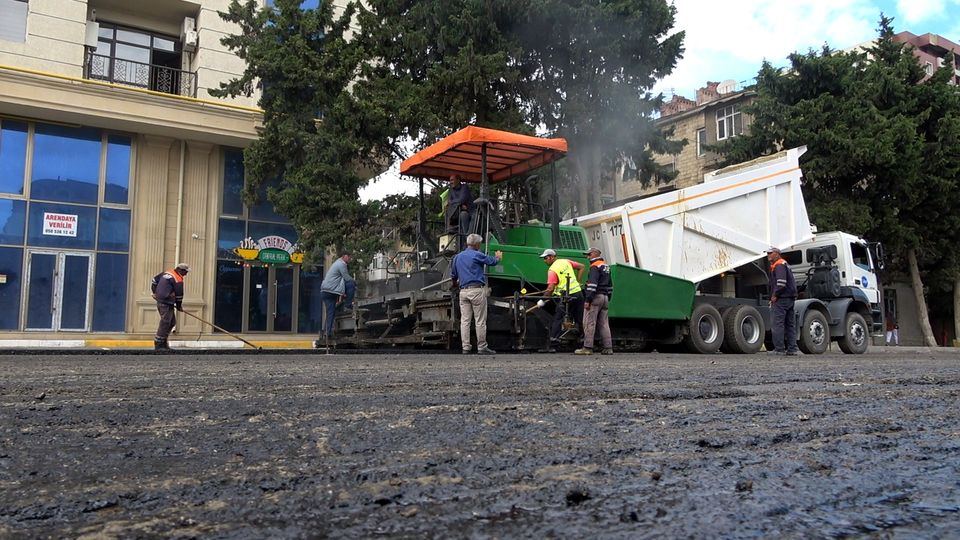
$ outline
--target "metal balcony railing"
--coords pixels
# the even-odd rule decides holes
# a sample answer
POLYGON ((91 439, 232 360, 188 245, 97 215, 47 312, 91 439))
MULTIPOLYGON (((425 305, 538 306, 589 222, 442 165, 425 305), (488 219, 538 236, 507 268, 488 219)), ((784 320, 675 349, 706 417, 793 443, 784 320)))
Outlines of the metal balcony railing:
POLYGON ((166 66, 154 65, 116 58, 91 53, 87 55, 87 59, 85 63, 85 78, 106 81, 165 93, 191 97, 196 97, 196 87, 197 77, 196 73, 172 68, 166 66))

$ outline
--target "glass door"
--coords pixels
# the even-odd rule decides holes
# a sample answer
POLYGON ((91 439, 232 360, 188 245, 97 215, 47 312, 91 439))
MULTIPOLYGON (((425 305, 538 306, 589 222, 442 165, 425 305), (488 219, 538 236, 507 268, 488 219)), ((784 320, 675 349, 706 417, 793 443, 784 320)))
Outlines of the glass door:
POLYGON ((294 307, 294 269, 290 267, 271 267, 273 289, 272 293, 273 299, 272 322, 272 331, 279 332, 289 332, 293 330, 294 307))
POLYGON ((89 331, 90 295, 93 272, 93 257, 90 253, 30 251, 28 267, 28 292, 26 304, 28 330, 69 331, 89 331))

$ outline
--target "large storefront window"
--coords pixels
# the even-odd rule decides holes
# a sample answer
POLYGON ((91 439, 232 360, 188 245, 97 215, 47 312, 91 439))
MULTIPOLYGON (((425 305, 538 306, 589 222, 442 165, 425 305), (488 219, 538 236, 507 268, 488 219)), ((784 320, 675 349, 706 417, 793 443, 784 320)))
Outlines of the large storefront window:
POLYGON ((230 149, 224 152, 221 215, 218 226, 215 311, 215 324, 229 331, 242 332, 289 332, 316 333, 320 325, 319 287, 322 280, 322 269, 302 265, 302 257, 296 247, 296 232, 286 219, 277 214, 266 198, 266 189, 262 191, 259 203, 251 207, 243 203, 244 172, 242 151, 230 149))
POLYGON ((130 211, 127 205, 132 157, 132 138, 122 134, 106 133, 97 129, 5 120, 0 117, 0 306, 0 330, 87 331, 121 332, 125 330, 130 224, 130 211))

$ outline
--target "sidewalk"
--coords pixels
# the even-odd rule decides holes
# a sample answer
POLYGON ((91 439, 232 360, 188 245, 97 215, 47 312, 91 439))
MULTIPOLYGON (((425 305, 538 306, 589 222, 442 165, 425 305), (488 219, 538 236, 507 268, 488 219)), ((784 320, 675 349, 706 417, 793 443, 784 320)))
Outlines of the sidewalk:
MULTIPOLYGON (((137 338, 125 339, 64 339, 16 339, 6 340, 0 339, 0 350, 51 349, 77 349, 100 350, 127 349, 134 350, 147 349, 152 350, 154 346, 153 340, 137 338)), ((240 341, 232 339, 202 340, 179 339, 169 341, 169 345, 172 349, 195 350, 207 349, 220 350, 228 350, 250 348, 240 341)), ((258 347, 265 349, 314 349, 314 343, 312 339, 277 340, 259 340, 254 336, 242 336, 258 347)))

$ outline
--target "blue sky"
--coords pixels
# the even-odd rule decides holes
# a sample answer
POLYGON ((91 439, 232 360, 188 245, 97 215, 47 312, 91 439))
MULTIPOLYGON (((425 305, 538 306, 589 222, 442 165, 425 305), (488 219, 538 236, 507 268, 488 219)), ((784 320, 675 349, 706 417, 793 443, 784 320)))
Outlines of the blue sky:
POLYGON ((895 18, 894 25, 896 31, 908 30, 916 34, 936 33, 955 42, 960 42, 960 0, 673 0, 677 10, 677 30, 686 30, 685 53, 672 74, 656 85, 655 90, 664 92, 668 96, 675 93, 694 99, 695 90, 709 80, 720 81, 731 79, 743 84, 751 84, 764 58, 777 65, 785 65, 787 55, 794 51, 806 51, 811 48, 819 49, 826 42, 833 48, 842 49, 873 39, 881 11, 895 18))

